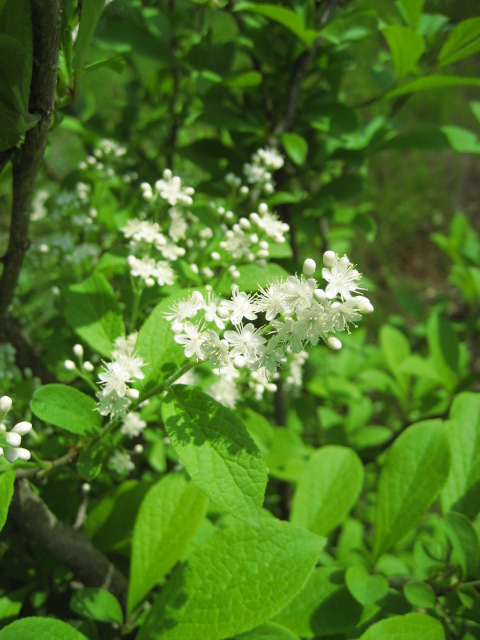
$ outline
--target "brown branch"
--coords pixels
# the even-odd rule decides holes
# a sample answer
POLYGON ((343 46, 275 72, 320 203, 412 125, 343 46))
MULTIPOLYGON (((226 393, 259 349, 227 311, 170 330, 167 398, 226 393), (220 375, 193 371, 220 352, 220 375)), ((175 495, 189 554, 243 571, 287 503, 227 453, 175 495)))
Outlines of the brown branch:
POLYGON ((93 545, 86 535, 61 521, 52 513, 38 495, 34 493, 26 479, 17 481, 13 498, 9 512, 19 530, 29 543, 38 547, 72 570, 78 580, 88 586, 101 587, 111 592, 123 606, 125 605, 128 586, 126 579, 106 557, 97 549, 93 545))
POLYGON ((30 91, 29 108, 30 113, 39 115, 40 118, 36 126, 27 132, 24 143, 15 153, 13 160, 13 196, 9 243, 7 251, 3 259, 4 268, 0 282, 0 321, 2 321, 12 300, 17 284, 24 257, 29 245, 29 226, 31 207, 36 178, 41 166, 47 142, 51 118, 53 114, 59 50, 61 18, 60 0, 31 0, 31 14, 33 34, 33 67, 30 91))

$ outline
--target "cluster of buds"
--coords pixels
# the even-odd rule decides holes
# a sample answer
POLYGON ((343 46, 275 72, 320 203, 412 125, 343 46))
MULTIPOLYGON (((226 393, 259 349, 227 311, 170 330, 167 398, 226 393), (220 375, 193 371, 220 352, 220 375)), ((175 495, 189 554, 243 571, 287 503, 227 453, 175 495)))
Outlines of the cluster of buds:
MULTIPOLYGON (((73 348, 73 354, 77 357, 78 361, 79 367, 80 372, 84 372, 91 373, 94 369, 94 365, 89 361, 83 359, 84 355, 84 350, 82 344, 75 344, 73 348)), ((67 371, 77 371, 77 366, 73 360, 68 359, 64 361, 64 366, 67 371)))
POLYGON ((0 398, 0 414, 1 418, 0 427, 0 456, 4 456, 8 462, 12 463, 18 460, 26 461, 30 459, 31 455, 29 450, 21 446, 22 441, 22 437, 29 433, 32 428, 32 423, 25 421, 20 422, 8 431, 4 421, 5 417, 12 407, 12 399, 8 396, 4 396, 0 398))
POLYGON ((284 163, 283 157, 274 148, 267 148, 265 149, 258 149, 252 156, 251 163, 245 163, 243 167, 244 174, 248 183, 262 190, 266 193, 273 193, 274 189, 274 183, 272 177, 272 172, 281 168, 284 163))

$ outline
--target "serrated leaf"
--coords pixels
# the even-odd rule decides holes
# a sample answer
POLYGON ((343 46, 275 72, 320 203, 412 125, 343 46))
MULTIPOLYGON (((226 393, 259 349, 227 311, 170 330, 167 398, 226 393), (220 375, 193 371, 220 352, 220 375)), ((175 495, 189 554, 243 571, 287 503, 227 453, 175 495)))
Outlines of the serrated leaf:
POLYGON ((11 500, 13 496, 14 488, 15 475, 13 470, 8 470, 0 475, 0 532, 3 528, 6 521, 11 500))
POLYGON ((175 385, 168 393, 161 406, 162 416, 169 437, 193 482, 219 507, 243 521, 253 525, 257 525, 267 482, 266 467, 262 456, 242 422, 237 418, 233 412, 199 390, 186 387, 182 385, 175 385))
POLYGON ((326 535, 341 523, 358 498, 363 482, 363 467, 361 461, 353 450, 341 446, 327 445, 317 450, 312 456, 299 482, 293 498, 291 517, 293 523, 306 528, 321 535, 326 535))
POLYGON ((36 416, 46 422, 81 436, 93 436, 99 433, 102 419, 96 408, 97 404, 94 399, 73 387, 60 384, 48 384, 36 390, 31 401, 31 409, 36 416))
POLYGON ((79 632, 68 624, 64 622, 50 617, 48 618, 47 617, 29 617, 17 620, 0 630, 0 640, 21 640, 32 639, 39 640, 87 640, 86 636, 79 632))
POLYGON ((359 566, 350 566, 347 570, 345 576, 345 582, 348 589, 357 602, 363 605, 368 605, 376 602, 384 597, 388 592, 389 588, 389 584, 386 578, 380 575, 369 575, 366 570, 359 566))
POLYGON ((449 457, 449 449, 441 420, 429 420, 412 425, 401 434, 389 450, 379 480, 374 547, 374 553, 377 558, 402 538, 416 523, 436 498, 448 475, 449 457))
POLYGON ((101 622, 107 622, 119 624, 123 624, 123 615, 121 607, 117 599, 107 590, 100 588, 84 588, 73 595, 70 602, 70 608, 79 615, 88 619, 95 620, 101 622))
POLYGON ((396 71, 397 77, 401 79, 410 73, 415 71, 417 62, 425 50, 425 43, 422 36, 408 28, 400 25, 393 25, 382 30, 383 34, 391 51, 396 71))
POLYGON ((460 394, 454 399, 446 427, 447 437, 450 445, 451 457, 450 473, 441 495, 442 508, 444 512, 451 510, 463 513, 473 519, 480 510, 480 394, 465 392, 460 394))
POLYGON ((412 613, 402 616, 393 616, 374 624, 361 636, 360 640, 392 640, 433 640, 445 640, 443 628, 440 622, 426 614, 412 613))
POLYGON ((457 24, 442 47, 438 57, 438 67, 441 68, 465 58, 471 56, 480 51, 480 17, 476 17, 464 21, 457 24))
POLYGON ((151 488, 142 501, 135 524, 133 536, 129 593, 128 598, 128 611, 132 611, 148 593, 172 568, 181 558, 185 550, 194 536, 206 512, 207 498, 191 483, 180 474, 169 474, 151 488))
POLYGON ((283 625, 302 637, 322 636, 327 635, 344 634, 356 627, 360 620, 363 608, 350 594, 344 583, 344 572, 336 567, 321 567, 315 569, 308 580, 305 586, 296 598, 289 603, 273 620, 283 625))
POLYGON ((106 357, 110 357, 114 340, 125 333, 124 323, 114 296, 113 290, 104 276, 99 273, 95 272, 81 283, 70 285, 64 293, 65 307, 65 317, 68 323, 82 339, 86 342, 96 351, 106 357))
POLYGON ((313 534, 282 521, 266 518, 261 521, 259 528, 252 528, 242 523, 219 531, 190 556, 187 562, 176 569, 158 597, 136 639, 138 640, 220 640, 256 627, 271 618, 299 593, 313 568, 324 545, 324 540, 313 534))
POLYGON ((295 133, 286 132, 281 135, 281 140, 287 154, 294 163, 301 166, 305 163, 308 151, 308 145, 305 139, 301 136, 295 133))

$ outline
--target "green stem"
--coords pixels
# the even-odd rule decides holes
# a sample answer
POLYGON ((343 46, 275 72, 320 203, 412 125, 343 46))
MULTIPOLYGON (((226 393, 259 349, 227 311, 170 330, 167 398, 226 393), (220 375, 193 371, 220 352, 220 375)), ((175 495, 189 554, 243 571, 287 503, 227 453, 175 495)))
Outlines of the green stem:
POLYGON ((143 288, 142 286, 137 287, 135 281, 131 278, 133 294, 133 300, 130 320, 129 327, 130 332, 134 332, 138 315, 141 296, 143 288))
POLYGON ((196 366, 197 362, 186 362, 180 369, 170 376, 160 384, 141 395, 137 402, 136 406, 137 406, 146 400, 158 394, 167 389, 177 380, 181 377, 187 372, 196 366))

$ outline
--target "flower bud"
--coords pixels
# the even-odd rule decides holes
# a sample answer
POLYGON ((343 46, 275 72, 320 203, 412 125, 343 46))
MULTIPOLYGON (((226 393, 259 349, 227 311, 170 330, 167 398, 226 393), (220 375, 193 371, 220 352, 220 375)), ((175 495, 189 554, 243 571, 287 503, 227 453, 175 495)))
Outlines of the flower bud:
POLYGON ((20 447, 16 449, 17 454, 17 458, 23 461, 27 461, 31 458, 31 454, 29 450, 21 447, 20 447))
POLYGON ((12 463, 16 461, 19 456, 19 449, 6 447, 4 451, 5 458, 6 458, 8 462, 12 463))
POLYGON ((76 356, 80 358, 82 358, 84 353, 84 350, 82 345, 80 344, 75 344, 73 348, 73 351, 76 356))
POLYGON ((139 397, 139 391, 136 389, 130 389, 127 391, 127 395, 130 399, 134 400, 137 400, 139 397))
POLYGON ((215 251, 211 253, 211 258, 215 261, 220 261, 221 259, 221 257, 219 253, 215 251))
POLYGON ((332 267, 334 265, 336 258, 336 253, 330 250, 326 251, 323 255, 323 260, 324 264, 328 267, 332 267))
POLYGON ((83 364, 84 371, 91 372, 94 370, 94 365, 89 361, 85 361, 83 364))
POLYGON ((316 264, 314 260, 309 258, 308 258, 304 261, 303 268, 303 273, 307 276, 312 276, 315 272, 316 268, 316 264))
POLYGON ((137 454, 142 454, 144 450, 144 448, 142 444, 136 444, 134 448, 134 453, 137 454))
POLYGON ((23 421, 16 424, 11 431, 12 432, 16 433, 23 437, 24 436, 28 433, 29 433, 32 428, 32 424, 27 421, 23 421))
POLYGON ((245 364, 245 359, 242 355, 238 355, 234 358, 233 363, 236 368, 243 368, 245 364))
POLYGON ((87 495, 89 494, 91 489, 91 485, 88 483, 86 482, 81 485, 82 494, 87 495))
POLYGON ((12 447, 18 447, 21 443, 21 435, 15 432, 12 432, 12 431, 5 434, 5 439, 8 445, 12 447))
POLYGON ((327 340, 327 344, 330 348, 334 350, 338 350, 342 348, 342 343, 339 339, 334 336, 330 336, 327 340))
POLYGON ((258 212, 263 215, 264 213, 265 215, 268 211, 268 205, 265 203, 260 203, 258 207, 258 212))
POLYGON ((71 360, 67 360, 64 362, 64 366, 67 371, 74 371, 76 367, 75 363, 71 360))
POLYGON ((316 289, 313 294, 314 297, 317 302, 321 302, 325 300, 326 298, 326 294, 324 290, 320 289, 316 289))
POLYGON ((12 399, 8 396, 5 395, 0 398, 0 413, 4 414, 11 410, 12 404, 12 399))
POLYGON ((362 296, 357 296, 356 298, 355 296, 355 301, 358 311, 363 314, 368 314, 373 312, 374 308, 370 301, 366 297, 362 296))

